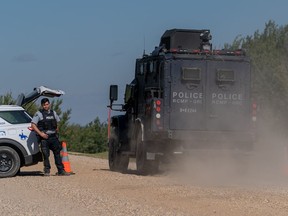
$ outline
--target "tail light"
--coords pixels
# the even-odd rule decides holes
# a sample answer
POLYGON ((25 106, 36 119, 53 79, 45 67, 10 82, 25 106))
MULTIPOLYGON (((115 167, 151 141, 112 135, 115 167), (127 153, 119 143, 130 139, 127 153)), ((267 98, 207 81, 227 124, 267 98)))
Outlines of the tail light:
POLYGON ((158 127, 161 123, 160 118, 161 120, 161 102, 162 104, 161 100, 157 99, 155 102, 156 106, 155 108, 156 112, 155 116, 156 118, 156 125, 158 125, 158 127))
POLYGON ((157 99, 152 102, 153 103, 153 107, 151 115, 151 121, 153 130, 159 130, 163 129, 162 110, 162 101, 161 99, 157 99))

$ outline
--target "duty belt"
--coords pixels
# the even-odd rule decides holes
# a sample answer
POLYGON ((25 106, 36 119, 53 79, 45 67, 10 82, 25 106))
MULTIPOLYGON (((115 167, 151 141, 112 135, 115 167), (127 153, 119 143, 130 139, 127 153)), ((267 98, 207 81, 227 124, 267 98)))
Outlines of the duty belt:
POLYGON ((56 133, 52 133, 54 134, 47 134, 49 138, 50 137, 56 137, 57 136, 56 133))

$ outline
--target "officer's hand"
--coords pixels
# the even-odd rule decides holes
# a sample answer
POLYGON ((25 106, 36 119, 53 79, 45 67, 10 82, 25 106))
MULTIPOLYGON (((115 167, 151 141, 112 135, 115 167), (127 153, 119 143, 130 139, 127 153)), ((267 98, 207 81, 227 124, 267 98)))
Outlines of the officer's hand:
POLYGON ((41 131, 40 135, 42 138, 47 139, 48 139, 48 135, 46 133, 42 132, 41 131))

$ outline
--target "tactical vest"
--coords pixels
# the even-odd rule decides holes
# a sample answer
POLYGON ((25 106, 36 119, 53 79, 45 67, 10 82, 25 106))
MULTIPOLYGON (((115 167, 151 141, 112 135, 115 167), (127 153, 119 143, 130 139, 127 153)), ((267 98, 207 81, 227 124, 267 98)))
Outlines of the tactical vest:
POLYGON ((54 115, 54 111, 52 110, 51 109, 49 114, 45 111, 44 110, 40 110, 41 114, 42 112, 43 118, 43 119, 39 121, 37 125, 40 131, 55 131, 57 128, 57 123, 56 119, 54 115))

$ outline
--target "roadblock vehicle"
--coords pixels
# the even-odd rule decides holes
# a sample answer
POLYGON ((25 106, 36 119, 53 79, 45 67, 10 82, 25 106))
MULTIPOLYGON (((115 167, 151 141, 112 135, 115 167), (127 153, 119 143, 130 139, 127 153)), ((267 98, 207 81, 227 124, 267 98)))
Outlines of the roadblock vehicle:
POLYGON ((14 176, 19 172, 21 167, 28 166, 36 164, 42 160, 42 155, 39 149, 36 134, 31 127, 31 122, 32 118, 25 110, 22 106, 31 102, 35 100, 41 96, 52 97, 59 97, 65 93, 61 90, 56 90, 50 89, 44 86, 41 86, 34 89, 31 93, 26 95, 22 94, 19 95, 16 102, 16 105, 0 105, 0 178, 6 177, 10 177, 14 176))
POLYGON ((177 153, 186 153, 189 149, 202 148, 236 148, 245 150, 251 148, 253 144, 252 121, 252 110, 250 98, 250 60, 243 50, 213 50, 210 41, 212 37, 209 30, 170 29, 166 31, 161 38, 159 46, 149 55, 145 54, 140 58, 136 60, 135 77, 133 81, 125 87, 124 104, 117 104, 113 103, 118 99, 118 85, 110 85, 110 102, 109 109, 124 112, 124 114, 112 116, 109 131, 109 164, 110 170, 125 171, 129 163, 129 158, 136 158, 137 171, 142 174, 157 171, 161 159, 166 159, 177 153))

